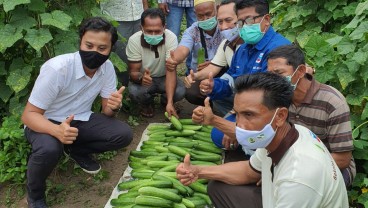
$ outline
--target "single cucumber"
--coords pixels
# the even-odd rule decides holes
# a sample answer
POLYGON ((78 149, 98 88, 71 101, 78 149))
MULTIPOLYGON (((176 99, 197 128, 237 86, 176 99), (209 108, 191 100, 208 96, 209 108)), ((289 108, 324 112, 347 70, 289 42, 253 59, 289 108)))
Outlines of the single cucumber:
MULTIPOLYGON (((132 191, 139 190, 139 188, 148 186, 160 188, 171 188, 173 187, 173 183, 170 181, 162 181, 153 180, 149 181, 142 183, 138 185, 133 188, 129 189, 132 191)), ((143 180, 145 180, 144 178, 143 180)))
POLYGON ((207 194, 207 185, 202 184, 198 182, 193 182, 195 183, 192 183, 188 186, 191 188, 195 191, 200 193, 207 194))
POLYGON ((189 154, 189 152, 184 149, 180 147, 175 146, 171 146, 169 145, 168 147, 169 151, 173 153, 182 157, 185 157, 186 154, 189 154))
POLYGON ((198 125, 183 125, 183 129, 186 130, 193 130, 198 131, 202 129, 202 126, 198 125))
POLYGON ((150 181, 153 181, 149 179, 144 179, 142 180, 133 180, 122 182, 118 184, 118 190, 122 191, 123 190, 127 190, 139 185, 150 181))
POLYGON ((142 205, 154 207, 169 208, 173 207, 173 203, 171 200, 165 199, 159 197, 147 196, 142 195, 137 197, 136 196, 135 203, 138 205, 142 205))
POLYGON ((167 155, 158 155, 156 156, 149 156, 145 158, 146 160, 157 161, 165 161, 169 158, 168 157, 167 155))
POLYGON ((202 47, 198 49, 197 54, 197 64, 200 64, 205 62, 206 61, 205 56, 205 49, 202 47))
POLYGON ((218 154, 220 154, 224 151, 223 150, 217 147, 215 147, 207 145, 202 145, 200 144, 196 146, 196 149, 201 150, 207 152, 218 154))
POLYGON ((195 134, 196 132, 193 130, 184 130, 182 131, 167 131, 165 134, 166 137, 172 136, 176 137, 180 137, 191 136, 195 134))
POLYGON ((183 127, 179 120, 174 116, 173 115, 169 118, 168 114, 169 113, 165 112, 165 115, 170 121, 176 129, 180 131, 183 130, 183 127))
POLYGON ((165 133, 169 130, 165 130, 163 131, 155 132, 149 135, 149 138, 156 137, 165 137, 165 133))
POLYGON ((165 129, 158 129, 150 131, 147 132, 147 135, 157 134, 161 132, 161 133, 166 131, 170 129, 169 127, 165 129))
POLYGON ((161 129, 159 130, 164 129, 169 129, 169 126, 165 124, 151 124, 146 128, 150 131, 156 130, 161 129))
POLYGON ((192 152, 191 157, 192 158, 194 159, 192 160, 207 161, 212 162, 216 162, 222 160, 222 157, 220 155, 214 154, 212 156, 208 155, 203 155, 193 154, 192 152))
POLYGON ((186 118, 188 119, 179 119, 180 122, 184 125, 197 125, 197 124, 193 122, 191 118, 186 118))
POLYGON ((129 192, 123 193, 118 195, 118 198, 134 198, 138 196, 140 194, 136 191, 134 192, 129 192))
POLYGON ((161 146, 165 144, 165 142, 162 142, 156 141, 147 140, 142 142, 144 143, 142 144, 147 145, 160 145, 161 146))
POLYGON ((214 127, 210 126, 205 125, 203 126, 202 127, 201 131, 204 132, 211 133, 213 128, 214 127))
POLYGON ((130 152, 130 155, 135 157, 144 158, 150 156, 155 156, 159 155, 159 153, 154 151, 142 151, 134 150, 130 152))
POLYGON ((199 193, 200 192, 196 192, 192 195, 195 196, 197 196, 205 200, 207 205, 212 205, 212 202, 210 198, 207 194, 199 193))
POLYGON ((148 161, 147 164, 149 167, 154 168, 162 168, 169 165, 177 164, 180 162, 176 161, 148 161))
POLYGON ((198 132, 197 130, 196 135, 199 135, 205 137, 209 137, 210 138, 211 137, 211 133, 199 131, 198 132))
POLYGON ((155 174, 159 173, 160 172, 173 172, 175 171, 178 164, 179 163, 175 164, 174 164, 163 167, 156 171, 155 174))
POLYGON ((178 203, 182 201, 182 197, 172 192, 162 189, 154 187, 143 187, 138 190, 138 191, 141 195, 158 197, 160 198, 167 199, 171 201, 176 202, 178 203))
POLYGON ((165 176, 159 175, 154 174, 156 175, 153 175, 153 179, 156 180, 164 181, 168 181, 172 182, 173 186, 173 188, 174 188, 178 190, 180 194, 184 195, 188 194, 188 189, 186 187, 188 186, 185 186, 180 182, 176 179, 165 176))
POLYGON ((131 176, 136 179, 150 179, 154 173, 155 172, 148 172, 141 170, 143 171, 139 171, 131 172, 131 176))
POLYGON ((191 161, 191 164, 196 165, 203 165, 210 166, 217 165, 217 164, 213 162, 207 161, 193 160, 195 161, 191 161))
POLYGON ((168 148, 160 146, 156 146, 155 149, 157 152, 162 153, 168 153, 169 152, 168 148))
POLYGON ((176 172, 170 172, 163 171, 156 173, 159 175, 165 176, 176 179, 177 177, 176 176, 176 172))
POLYGON ((184 198, 183 197, 182 202, 187 208, 195 208, 195 204, 193 202, 186 198, 184 198))
POLYGON ((123 198, 119 198, 111 199, 110 204, 113 206, 123 206, 128 205, 135 204, 135 198, 137 197, 132 197, 130 198, 127 197, 123 198))
POLYGON ((201 207, 204 207, 207 203, 203 198, 197 197, 191 197, 186 199, 190 200, 194 204, 196 208, 199 207, 197 208, 201 207))
POLYGON ((188 208, 182 203, 174 203, 174 207, 172 208, 188 208))
POLYGON ((193 139, 206 142, 211 143, 212 143, 212 140, 210 136, 204 136, 197 134, 198 132, 197 133, 193 135, 193 139))
POLYGON ((169 142, 169 145, 174 146, 181 147, 192 148, 196 146, 197 144, 198 146, 198 143, 192 142, 185 142, 187 143, 181 142, 169 142))

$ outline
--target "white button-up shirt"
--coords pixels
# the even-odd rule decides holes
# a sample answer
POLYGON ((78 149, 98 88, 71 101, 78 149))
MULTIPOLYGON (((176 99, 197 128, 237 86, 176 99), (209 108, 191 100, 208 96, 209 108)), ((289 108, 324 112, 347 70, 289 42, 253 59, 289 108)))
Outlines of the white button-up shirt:
POLYGON ((142 0, 109 0, 107 1, 101 2, 101 7, 102 13, 111 16, 114 20, 119 21, 135 21, 140 19, 143 12, 144 11, 143 6, 142 0))
POLYGON ((41 109, 45 110, 44 116, 49 119, 61 122, 65 120, 70 115, 74 114, 74 120, 88 121, 92 111, 91 112, 92 105, 98 94, 103 98, 108 98, 112 92, 116 91, 116 76, 114 68, 111 62, 108 60, 99 68, 92 78, 88 77, 84 71, 79 52, 66 54, 55 57, 43 64, 28 101, 33 105, 41 109))

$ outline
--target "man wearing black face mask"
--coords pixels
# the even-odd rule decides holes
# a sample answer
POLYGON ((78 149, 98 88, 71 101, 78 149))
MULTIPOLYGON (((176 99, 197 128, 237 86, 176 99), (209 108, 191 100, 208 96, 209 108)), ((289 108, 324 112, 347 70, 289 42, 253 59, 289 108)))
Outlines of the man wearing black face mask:
POLYGON ((116 90, 116 75, 112 64, 108 59, 112 47, 117 40, 117 31, 108 21, 98 17, 85 20, 79 30, 80 38, 80 48, 79 52, 61 55, 51 59, 44 63, 41 69, 23 113, 22 120, 26 126, 25 135, 32 147, 32 152, 28 159, 27 177, 28 207, 47 207, 45 200, 46 180, 56 166, 63 152, 67 153, 86 173, 95 174, 100 171, 101 166, 89 156, 92 154, 119 149, 128 145, 132 139, 132 132, 129 126, 125 123, 113 118, 120 109, 124 87, 116 90), (102 113, 93 113, 91 109, 93 102, 99 94, 102 99, 102 113))

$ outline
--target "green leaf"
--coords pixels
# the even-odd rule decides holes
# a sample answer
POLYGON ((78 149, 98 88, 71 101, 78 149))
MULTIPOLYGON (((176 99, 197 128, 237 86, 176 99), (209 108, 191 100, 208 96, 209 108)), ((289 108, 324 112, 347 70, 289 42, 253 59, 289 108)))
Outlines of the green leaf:
MULTIPOLYGON (((363 144, 362 144, 359 142, 357 142, 362 140, 354 140, 353 143, 354 143, 354 147, 355 147, 359 149, 363 149, 364 148, 363 144)), ((359 135, 360 131, 359 133, 359 129, 355 129, 354 131, 353 129, 352 135, 353 139, 356 139, 359 135)))
POLYGON ((22 31, 11 25, 7 24, 0 30, 0 52, 2 53, 9 47, 10 47, 17 41, 23 37, 22 33, 21 33, 22 31))
POLYGON ((121 59, 116 53, 112 52, 110 55, 109 59, 118 70, 119 72, 123 72, 127 71, 127 67, 126 63, 121 60, 121 59))
POLYGON ((368 118, 368 104, 366 104, 364 109, 361 115, 361 119, 364 120, 368 118))
POLYGON ((354 159, 357 159, 368 160, 368 157, 367 150, 357 149, 356 148, 353 152, 354 159))
POLYGON ((349 71, 347 67, 343 64, 339 64, 337 70, 336 68, 336 73, 339 79, 339 81, 342 87, 342 89, 344 89, 348 86, 350 82, 354 81, 355 79, 351 73, 349 71))
POLYGON ((352 42, 346 38, 344 37, 337 46, 337 50, 340 55, 344 55, 349 53, 354 52, 356 44, 352 42))
POLYGON ((24 89, 28 84, 30 80, 32 70, 32 66, 30 65, 25 65, 22 59, 18 58, 19 59, 14 59, 12 64, 10 66, 9 71, 9 75, 7 78, 6 84, 9 86, 17 93, 24 89))
POLYGON ((38 51, 47 43, 51 40, 53 39, 49 30, 44 28, 40 28, 39 30, 32 29, 28 29, 27 32, 27 33, 24 39, 37 51, 38 51))
POLYGON ((335 69, 331 67, 332 68, 323 68, 323 70, 321 74, 319 70, 317 70, 317 73, 315 75, 316 80, 320 81, 321 83, 325 83, 331 80, 335 77, 335 69))
POLYGON ((359 2, 354 2, 350 3, 347 7, 346 5, 343 9, 346 16, 352 16, 354 15, 355 17, 355 11, 357 7, 358 3, 359 2))
POLYGON ((50 13, 46 13, 40 14, 41 19, 42 21, 42 25, 50 25, 58 28, 62 30, 68 30, 68 28, 72 19, 71 17, 62 11, 58 10, 54 10, 54 11, 50 13))
POLYGON ((367 84, 368 78, 368 70, 365 70, 368 68, 367 64, 361 68, 364 70, 361 71, 360 76, 364 82, 365 86, 367 84))
POLYGON ((350 73, 353 74, 354 74, 359 70, 360 66, 358 63, 350 59, 345 61, 344 60, 344 64, 348 67, 350 73))
POLYGON ((324 8, 331 12, 335 10, 335 8, 339 5, 345 5, 346 3, 339 1, 327 1, 326 3, 325 1, 324 8))
POLYGON ((309 41, 310 37, 310 31, 305 30, 299 34, 296 38, 297 41, 301 48, 304 48, 308 41, 309 41))
POLYGON ((33 17, 28 16, 28 11, 23 8, 20 7, 15 9, 9 23, 10 24, 15 27, 20 31, 28 29, 32 27, 36 26, 37 22, 33 17))
POLYGON ((332 12, 327 11, 324 11, 320 12, 317 16, 318 20, 320 21, 324 24, 326 24, 332 17, 332 12))
POLYGON ((28 9, 35 12, 45 12, 46 7, 46 3, 42 0, 31 0, 31 4, 29 4, 28 9))
POLYGON ((298 27, 299 26, 303 25, 303 20, 301 19, 295 19, 297 20, 293 20, 292 23, 291 27, 294 28, 298 27))
POLYGON ((358 63, 362 65, 366 62, 367 58, 367 53, 365 52, 359 51, 355 53, 354 54, 352 59, 358 63))
POLYGON ((326 42, 330 44, 330 46, 334 47, 335 45, 339 44, 339 42, 344 38, 340 36, 336 36, 336 37, 325 40, 326 42))
POLYGON ((3 2, 4 11, 7 12, 8 12, 14 9, 17 5, 28 4, 30 3, 30 0, 7 0, 3 2))
POLYGON ((4 61, 0 61, 0 75, 7 75, 7 71, 5 69, 5 62, 4 61))
POLYGON ((9 99, 13 93, 12 89, 8 86, 6 84, 3 79, 0 79, 0 97, 3 101, 4 103, 8 102, 9 99))
POLYGON ((345 17, 345 14, 343 10, 342 9, 338 9, 338 10, 333 11, 333 19, 335 20, 339 18, 345 17))
POLYGON ((360 204, 364 205, 364 207, 368 207, 368 193, 362 193, 358 198, 358 203, 362 203, 360 204))
POLYGON ((368 1, 364 1, 366 2, 359 3, 357 7, 356 8, 355 14, 357 15, 361 15, 365 10, 368 10, 368 1))
POLYGON ((347 29, 353 29, 357 27, 360 22, 365 18, 363 17, 355 16, 352 21, 351 20, 349 24, 344 27, 347 29))
POLYGON ((349 36, 352 40, 360 39, 363 38, 364 34, 368 32, 368 21, 365 21, 361 23, 349 36))
POLYGON ((76 32, 66 31, 60 31, 59 33, 55 35, 53 40, 54 50, 55 56, 67 53, 69 53, 77 51, 79 48, 79 43, 78 45, 79 40, 79 37, 76 32))

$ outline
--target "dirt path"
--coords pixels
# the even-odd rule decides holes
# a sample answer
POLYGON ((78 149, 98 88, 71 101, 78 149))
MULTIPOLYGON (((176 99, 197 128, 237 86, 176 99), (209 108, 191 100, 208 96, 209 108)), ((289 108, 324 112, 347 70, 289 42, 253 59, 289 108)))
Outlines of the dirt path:
MULTIPOLYGON (((66 167, 66 171, 59 168, 58 171, 54 171, 48 181, 49 189, 50 190, 47 194, 48 205, 53 208, 81 208, 85 207, 92 208, 97 208, 104 207, 110 196, 113 189, 127 166, 127 160, 130 150, 135 150, 141 138, 142 133, 149 123, 158 122, 166 122, 163 108, 156 108, 156 114, 154 118, 142 118, 136 122, 140 123, 133 128, 134 136, 132 143, 125 149, 118 151, 118 154, 111 159, 100 161, 103 169, 103 173, 98 175, 100 177, 93 177, 74 167, 74 162, 68 161, 61 167, 66 167)), ((0 187, 0 208, 11 207, 18 208, 27 207, 25 195, 20 194, 20 196, 18 196, 16 188, 12 189, 10 196, 7 196, 7 190, 9 190, 9 186, 0 187)), ((184 100, 178 103, 182 106, 180 116, 182 118, 190 118, 193 110, 195 106, 184 100)), ((128 118, 128 114, 124 112, 120 112, 119 118, 125 122, 128 118)))

